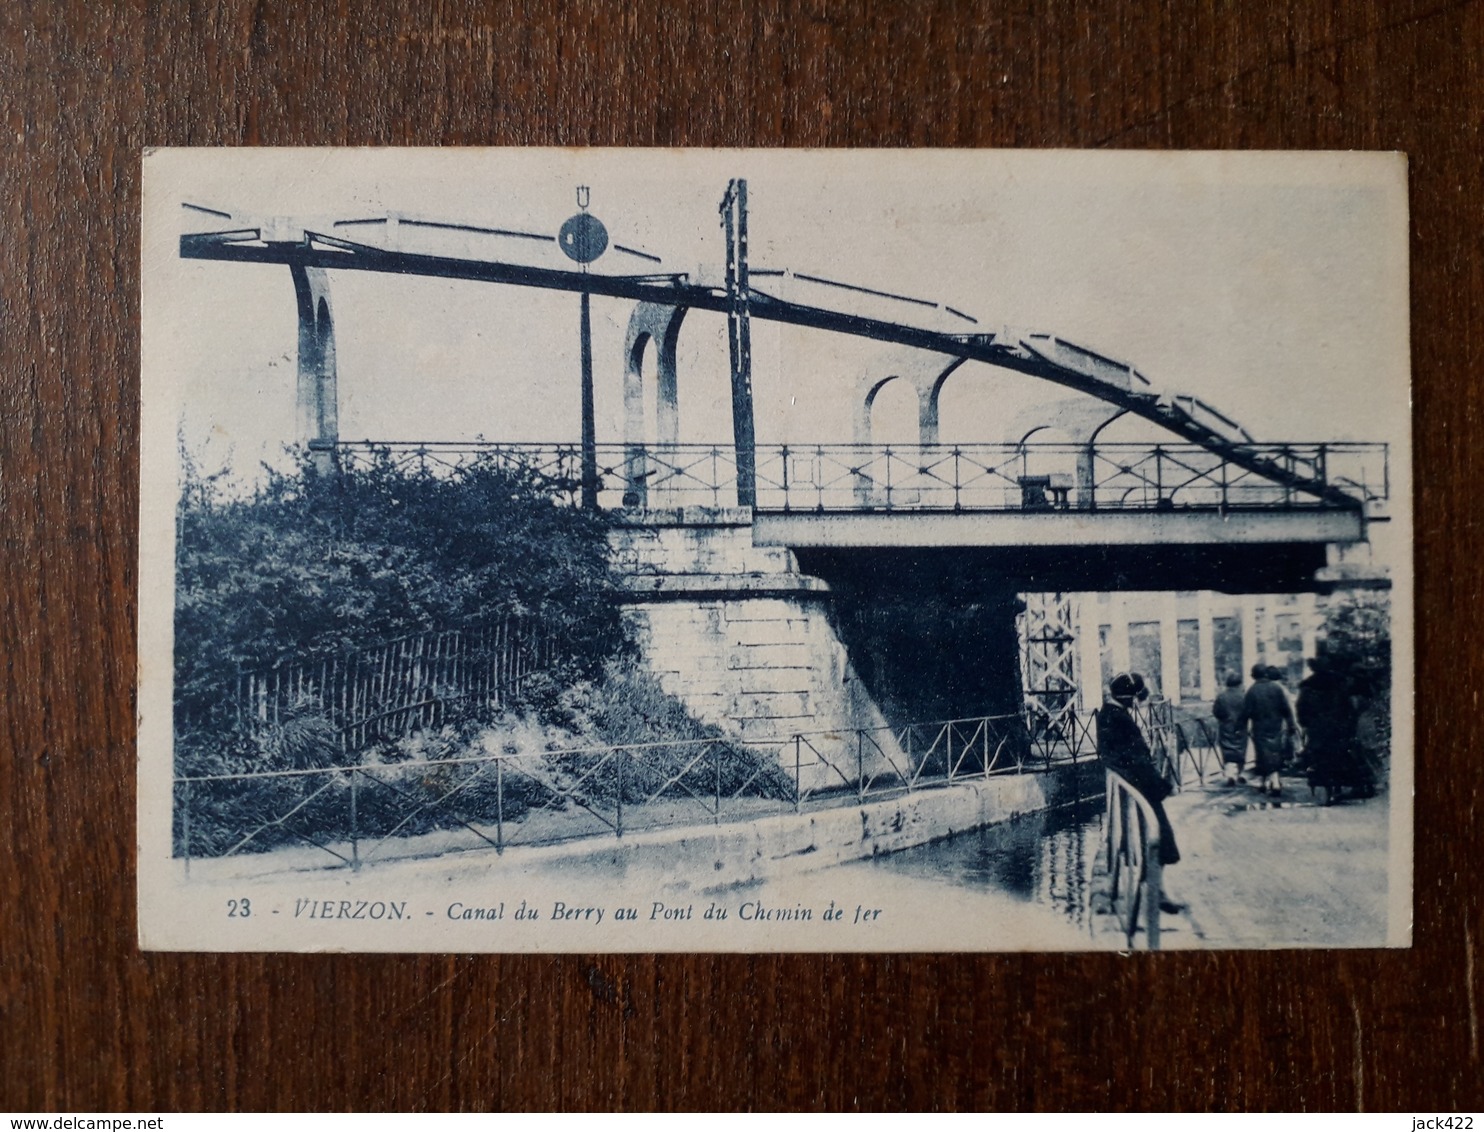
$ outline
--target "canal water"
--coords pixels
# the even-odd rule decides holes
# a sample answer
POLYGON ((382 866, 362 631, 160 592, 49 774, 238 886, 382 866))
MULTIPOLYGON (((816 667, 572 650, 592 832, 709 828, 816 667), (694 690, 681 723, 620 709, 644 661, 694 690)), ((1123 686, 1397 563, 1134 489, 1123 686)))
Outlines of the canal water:
POLYGON ((1101 844, 1104 799, 1097 797, 910 849, 843 866, 842 870, 868 871, 888 885, 898 880, 947 889, 979 897, 987 897, 1002 905, 1021 905, 1020 915, 1044 921, 1048 916, 1082 932, 1089 931, 1089 879, 1091 859, 1101 844))

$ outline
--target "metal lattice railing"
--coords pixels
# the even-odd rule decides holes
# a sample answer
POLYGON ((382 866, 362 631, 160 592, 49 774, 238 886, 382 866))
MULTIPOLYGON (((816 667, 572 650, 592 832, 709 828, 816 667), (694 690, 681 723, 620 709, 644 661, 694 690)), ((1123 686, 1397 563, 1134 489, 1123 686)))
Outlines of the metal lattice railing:
POLYGON ((1190 785, 1199 785, 1210 775, 1222 771, 1222 760, 1215 732, 1208 720, 1184 714, 1176 705, 1165 699, 1156 699, 1136 708, 1135 716, 1148 742, 1156 765, 1174 790, 1178 791, 1190 785))
POLYGON ((176 853, 185 859, 227 857, 291 845, 312 846, 340 864, 356 867, 382 856, 554 843, 704 822, 718 822, 898 796, 974 780, 1047 770, 1095 755, 1092 714, 1069 711, 1056 718, 1032 711, 890 727, 824 730, 744 742, 723 738, 556 750, 507 751, 454 757, 241 773, 179 776, 175 779, 176 853))
POLYGON ((628 830, 735 817, 792 807, 795 794, 776 762, 736 759, 737 743, 721 738, 681 742, 473 755, 278 771, 182 776, 175 780, 177 854, 185 858, 224 857, 298 844, 312 846, 338 862, 356 868, 378 857, 484 847, 500 850, 515 844, 549 844, 598 835, 621 836, 628 830))
MULTIPOLYGON (((379 859, 484 848, 550 844, 708 822, 717 823, 890 798, 1000 776, 1036 773, 1085 761, 1097 755, 1095 713, 1066 705, 1056 713, 1034 703, 1023 712, 889 727, 824 730, 746 741, 724 738, 548 750, 513 750, 454 757, 241 773, 179 776, 175 780, 175 851, 187 862, 296 846, 310 846, 333 864, 355 868, 379 859)), ((1146 801, 1110 772, 1106 834, 1109 870, 1129 940, 1141 924, 1157 944, 1157 829, 1146 801)), ((1201 779, 1220 763, 1209 728, 1200 720, 1182 719, 1166 701, 1154 701, 1135 712, 1157 763, 1175 786, 1201 779)))
MULTIPOLYGON (((1227 454, 1193 444, 1112 443, 1089 445, 1029 443, 885 446, 841 444, 759 446, 756 451, 757 509, 770 512, 1051 511, 1119 511, 1324 509, 1377 503, 1389 497, 1388 446, 1378 443, 1248 444, 1227 454)), ((736 505, 736 457, 732 446, 711 444, 617 445, 597 445, 597 497, 602 508, 736 505)), ((435 473, 481 459, 518 467, 543 479, 558 496, 575 503, 581 490, 580 450, 576 445, 365 441, 338 445, 342 464, 357 468, 382 460, 435 473)))
POLYGON ((1159 950, 1161 930, 1162 874, 1159 825, 1153 808, 1145 797, 1116 772, 1110 769, 1106 773, 1105 850, 1112 908, 1129 948, 1133 949, 1138 931, 1143 928, 1147 949, 1159 950))

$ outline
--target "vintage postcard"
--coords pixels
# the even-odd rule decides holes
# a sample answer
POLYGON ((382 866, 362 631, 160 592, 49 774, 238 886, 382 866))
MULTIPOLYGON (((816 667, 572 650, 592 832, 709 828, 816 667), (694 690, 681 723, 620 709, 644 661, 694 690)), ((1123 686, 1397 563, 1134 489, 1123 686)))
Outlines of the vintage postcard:
POLYGON ((1406 161, 1399 154, 942 151, 162 150, 144 155, 138 869, 141 946, 169 951, 1035 951, 1408 946, 1412 927, 1412 574, 1406 161))

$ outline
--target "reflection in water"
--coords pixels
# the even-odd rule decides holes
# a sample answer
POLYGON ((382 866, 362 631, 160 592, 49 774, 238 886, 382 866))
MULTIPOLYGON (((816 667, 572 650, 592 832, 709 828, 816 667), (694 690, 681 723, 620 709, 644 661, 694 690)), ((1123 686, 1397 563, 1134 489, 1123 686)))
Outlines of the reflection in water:
POLYGON ((1049 907, 1079 927, 1088 924, 1088 889, 1089 857, 1100 845, 1103 801, 1097 798, 1016 819, 920 847, 874 858, 869 867, 911 877, 932 880, 958 887, 999 892, 1022 902, 1049 907))

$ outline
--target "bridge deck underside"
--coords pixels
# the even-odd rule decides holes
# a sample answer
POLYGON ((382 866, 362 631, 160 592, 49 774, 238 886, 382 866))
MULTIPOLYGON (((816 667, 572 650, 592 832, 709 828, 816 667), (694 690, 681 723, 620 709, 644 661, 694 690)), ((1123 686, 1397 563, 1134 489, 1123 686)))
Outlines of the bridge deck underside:
POLYGON ((1092 549, 1102 547, 1136 548, 1350 543, 1365 539, 1364 519, 1358 511, 1310 511, 1032 512, 930 512, 782 513, 758 511, 754 523, 754 543, 794 548, 951 547, 1092 549))
POLYGON ((831 587, 892 592, 903 589, 940 599, 944 594, 969 600, 985 592, 1087 592, 1213 590, 1229 593, 1281 593, 1320 592, 1329 588, 1323 580, 1328 555, 1323 544, 1293 542, 1252 544, 1090 545, 1073 549, 1056 546, 986 546, 932 547, 872 546, 795 547, 801 571, 825 580, 831 587))

